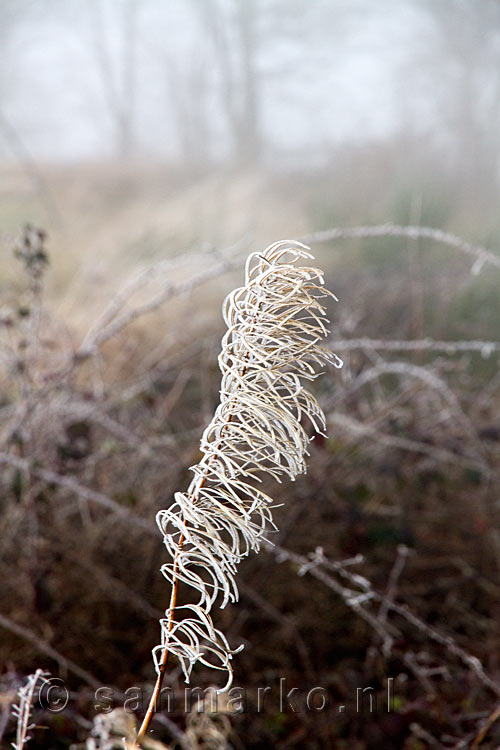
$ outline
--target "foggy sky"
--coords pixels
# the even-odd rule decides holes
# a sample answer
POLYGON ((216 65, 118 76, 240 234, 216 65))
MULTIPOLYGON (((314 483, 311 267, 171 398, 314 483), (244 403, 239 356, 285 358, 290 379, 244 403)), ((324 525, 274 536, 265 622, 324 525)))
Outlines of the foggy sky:
MULTIPOLYGON (((13 4, 11 0, 0 0, 0 20, 5 18, 1 35, 0 112, 27 150, 38 159, 69 160, 114 156, 117 138, 109 101, 112 88, 118 101, 127 102, 127 83, 123 68, 128 48, 123 28, 124 9, 134 7, 133 101, 131 119, 133 151, 137 155, 172 158, 180 154, 184 126, 180 115, 200 131, 200 150, 213 159, 230 154, 232 140, 220 106, 224 75, 215 62, 214 49, 195 5, 205 2, 214 7, 230 48, 228 67, 237 66, 239 52, 232 26, 236 0, 93 0, 32 0, 13 4)), ((426 0, 411 2, 365 2, 252 0, 257 16, 255 70, 259 118, 266 152, 278 158, 319 158, 323 150, 345 141, 360 141, 392 135, 405 128, 439 137, 445 82, 453 79, 456 60, 438 56, 442 39, 426 0)), ((456 24, 463 23, 462 0, 435 0, 457 14, 456 24)), ((10 157, 13 147, 3 130, 0 134, 0 155, 10 157)), ((476 7, 490 8, 490 0, 475 0, 476 7)), ((491 77, 499 74, 491 64, 491 77)))

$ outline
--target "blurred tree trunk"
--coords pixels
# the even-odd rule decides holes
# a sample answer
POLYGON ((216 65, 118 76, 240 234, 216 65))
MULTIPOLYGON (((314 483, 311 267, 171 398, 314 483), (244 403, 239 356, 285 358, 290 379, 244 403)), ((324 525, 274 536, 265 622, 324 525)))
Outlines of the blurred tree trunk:
POLYGON ((210 42, 210 54, 216 66, 218 79, 218 94, 224 119, 232 145, 233 155, 237 161, 255 161, 261 156, 262 140, 260 89, 257 70, 258 43, 257 22, 258 13, 257 0, 232 0, 226 11, 217 0, 192 0, 203 29, 210 42))
POLYGON ((138 7, 137 0, 125 0, 122 19, 122 67, 123 75, 121 105, 118 118, 118 130, 117 139, 118 151, 121 157, 129 156, 135 149, 135 134, 134 130, 135 120, 137 88, 136 84, 137 58, 138 7))
POLYGON ((102 1, 98 0, 89 5, 92 15, 92 26, 95 55, 106 105, 113 129, 116 154, 123 159, 132 156, 136 148, 135 127, 137 84, 138 0, 122 0, 117 22, 120 32, 120 48, 116 57, 117 63, 113 64, 113 53, 104 16, 102 1))
POLYGON ((426 0, 425 7, 437 34, 436 56, 440 56, 441 88, 438 81, 435 90, 439 96, 437 102, 438 114, 454 141, 456 153, 455 162, 459 169, 459 177, 467 191, 473 196, 498 186, 500 162, 500 2, 493 0, 482 2, 475 0, 457 0, 451 4, 434 0, 426 0))
POLYGON ((235 138, 238 155, 246 161, 253 161, 259 158, 261 149, 260 104, 258 96, 258 88, 256 66, 257 45, 256 14, 255 2, 241 2, 234 0, 236 5, 235 12, 235 23, 240 42, 241 68, 241 103, 236 115, 235 138))

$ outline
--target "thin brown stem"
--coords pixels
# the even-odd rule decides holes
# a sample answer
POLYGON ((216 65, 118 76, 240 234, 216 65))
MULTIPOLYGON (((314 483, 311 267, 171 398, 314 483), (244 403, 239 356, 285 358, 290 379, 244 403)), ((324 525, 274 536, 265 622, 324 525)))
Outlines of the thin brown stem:
MULTIPOLYGON (((156 705, 162 686, 165 675, 169 652, 167 645, 163 652, 154 689, 144 718, 136 738, 136 744, 141 741, 147 731, 155 710, 156 705)), ((177 575, 179 557, 185 540, 185 536, 181 536, 179 541, 174 560, 171 597, 169 609, 169 615, 168 632, 170 632, 173 626, 178 587, 179 581, 177 575)), ((226 424, 221 432, 223 432, 227 427, 231 421, 234 404, 228 416, 226 424)), ((207 477, 203 477, 200 482, 196 492, 198 493, 205 483, 207 477)), ((248 369, 246 363, 241 372, 242 378, 248 369)), ((212 455, 208 463, 210 464, 213 460, 214 456, 212 455)), ((243 359, 248 360, 248 352, 243 359)), ((262 306, 259 303, 258 312, 262 306)))
MULTIPOLYGON (((169 652, 168 647, 165 647, 159 666, 157 678, 149 704, 144 718, 136 738, 136 744, 139 743, 146 733, 150 724, 162 686, 165 675, 169 652)), ((174 561, 173 578, 170 603, 169 609, 170 613, 168 627, 168 632, 170 632, 173 626, 175 609, 179 582, 177 577, 178 559, 184 543, 185 537, 181 535, 179 542, 174 561)))

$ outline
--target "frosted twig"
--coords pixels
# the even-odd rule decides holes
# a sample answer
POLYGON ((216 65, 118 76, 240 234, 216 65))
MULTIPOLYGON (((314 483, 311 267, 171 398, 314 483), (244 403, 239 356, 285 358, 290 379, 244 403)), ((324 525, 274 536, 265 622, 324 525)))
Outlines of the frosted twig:
POLYGON ((340 393, 330 400, 328 406, 330 407, 339 402, 344 400, 368 383, 377 379, 384 375, 393 374, 415 378, 420 380, 428 386, 441 394, 450 407, 467 423, 467 427, 471 426, 463 411, 457 398, 442 378, 439 377, 426 368, 407 362, 381 362, 371 367, 367 368, 357 377, 352 381, 347 389, 340 393))
POLYGON ((482 447, 474 426, 469 417, 465 414, 457 397, 443 379, 439 377, 428 369, 408 362, 382 362, 363 371, 349 386, 345 391, 341 392, 330 399, 325 408, 329 409, 340 401, 344 400, 368 383, 378 380, 383 375, 392 374, 414 378, 419 380, 440 394, 463 427, 466 433, 472 436, 478 454, 477 461, 481 466, 484 473, 488 474, 489 469, 482 456, 482 447))
MULTIPOLYGON (((462 649, 450 635, 444 634, 434 627, 429 625, 416 615, 405 605, 400 605, 391 601, 389 609, 398 614, 419 630, 427 635, 428 637, 446 648, 446 650, 457 658, 468 668, 475 673, 476 677, 496 695, 500 697, 500 684, 487 673, 479 659, 462 649)), ((383 597, 378 594, 375 598, 382 602, 383 597)))
POLYGON ((361 437, 370 437, 379 444, 397 448, 405 451, 427 455, 435 461, 441 461, 445 463, 451 463, 461 466, 471 466, 483 473, 488 473, 485 469, 484 462, 471 457, 458 455, 448 450, 410 439, 381 432, 378 428, 354 419, 346 414, 338 412, 329 412, 327 421, 346 430, 356 436, 361 437))
MULTIPOLYGON (((376 616, 362 605, 368 600, 360 600, 360 592, 344 586, 332 576, 325 572, 320 565, 309 566, 310 558, 304 556, 274 545, 269 542, 264 548, 276 557, 278 562, 289 561, 299 566, 298 573, 306 567, 308 573, 319 580, 329 588, 342 597, 345 603, 372 627, 382 640, 388 652, 392 649, 394 638, 400 633, 391 625, 382 625, 376 616)), ((342 562, 338 564, 345 570, 342 562)), ((355 577, 353 584, 356 585, 355 577)))
POLYGON ((404 662, 422 685, 424 687, 425 691, 428 696, 435 696, 436 692, 435 688, 430 678, 429 670, 424 667, 422 667, 418 660, 417 655, 414 651, 409 650, 404 653, 403 658, 404 662))
POLYGON ((31 738, 28 732, 35 727, 30 722, 31 714, 35 690, 40 683, 45 683, 48 673, 38 668, 35 672, 27 677, 25 685, 18 690, 18 703, 12 706, 12 715, 17 719, 16 736, 16 742, 12 743, 13 750, 23 750, 24 746, 31 738))
POLYGON ((362 338, 356 339, 333 339, 328 342, 333 350, 344 351, 363 349, 372 349, 380 351, 430 351, 453 355, 462 352, 479 352, 483 358, 490 357, 492 353, 500 351, 500 341, 483 341, 479 340, 461 341, 440 341, 429 338, 414 340, 397 340, 362 338))
POLYGON ((475 274, 480 272, 485 263, 500 269, 500 256, 481 246, 470 243, 453 234, 435 228, 416 226, 404 226, 387 223, 382 225, 362 226, 350 228, 334 228, 313 233, 299 239, 308 245, 327 242, 337 239, 358 238, 393 237, 407 237, 413 239, 424 238, 456 248, 473 257, 475 261, 472 269, 475 274))
MULTIPOLYGON (((171 298, 190 293, 194 288, 239 266, 238 256, 247 244, 240 242, 225 251, 218 263, 207 263, 207 254, 189 256, 188 260, 192 266, 206 268, 188 279, 178 282, 173 282, 167 279, 163 282, 161 290, 153 297, 131 309, 124 311, 119 317, 118 315, 132 294, 147 283, 160 269, 173 268, 177 262, 164 262, 144 271, 139 277, 128 284, 110 303, 102 315, 86 335, 76 353, 76 358, 84 358, 92 355, 101 344, 116 335, 134 320, 157 309, 171 298)), ((186 261, 186 257, 182 257, 182 261, 186 261)))
MULTIPOLYGON (((363 592, 361 604, 354 590, 345 587, 322 568, 326 567, 325 561, 307 569, 308 574, 316 578, 342 597, 346 604, 360 615, 382 637, 384 652, 391 651, 393 643, 389 631, 389 626, 394 627, 391 623, 381 621, 378 614, 374 614, 364 607, 364 603, 370 601, 385 605, 388 612, 396 613, 432 640, 441 645, 475 674, 479 681, 491 690, 495 695, 500 696, 500 684, 487 673, 479 659, 462 649, 450 635, 444 634, 418 617, 405 605, 399 604, 371 588, 369 592, 363 592)), ((300 566, 299 570, 310 562, 310 558, 270 544, 264 546, 267 551, 275 555, 279 561, 288 560, 300 566)), ((358 585, 355 576, 350 573, 347 567, 342 567, 346 577, 351 578, 353 585, 358 585)))
MULTIPOLYGON (((86 402, 75 397, 70 399, 62 398, 54 401, 47 406, 47 410, 66 416, 70 415, 77 419, 86 419, 99 425, 123 442, 125 444, 138 449, 143 452, 148 450, 155 442, 154 438, 148 440, 142 435, 136 434, 130 429, 111 417, 105 412, 106 404, 98 404, 91 402, 86 402)), ((169 436, 161 436, 161 445, 165 446, 167 445, 174 446, 175 442, 174 438, 169 436)))
POLYGON ((425 729, 421 725, 416 722, 412 722, 409 727, 411 732, 413 736, 425 742, 431 747, 435 748, 442 749, 442 744, 425 729))
POLYGON ((485 722, 477 734, 471 746, 471 750, 476 750, 483 741, 494 723, 500 719, 500 705, 495 708, 495 709, 490 715, 485 722))

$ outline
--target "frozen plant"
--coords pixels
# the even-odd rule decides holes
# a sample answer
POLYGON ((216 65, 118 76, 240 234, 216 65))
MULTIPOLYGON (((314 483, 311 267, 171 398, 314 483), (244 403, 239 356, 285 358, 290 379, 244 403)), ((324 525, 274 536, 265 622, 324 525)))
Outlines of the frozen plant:
POLYGON ((223 316, 228 329, 222 340, 219 364, 222 374, 219 405, 201 440, 202 459, 191 469, 193 477, 186 492, 177 492, 172 506, 158 513, 157 522, 171 559, 161 569, 171 586, 170 605, 161 621, 161 643, 153 652, 158 677, 149 708, 137 739, 146 733, 161 686, 169 653, 177 656, 187 681, 197 662, 227 672, 226 690, 232 682, 231 658, 240 648, 232 649, 221 631, 214 626, 211 613, 215 603, 221 608, 238 599, 238 590, 235 578, 238 562, 252 550, 258 552, 265 533, 274 528, 271 499, 258 485, 266 474, 280 481, 284 475, 292 479, 306 471, 309 438, 303 420, 307 418, 316 432, 323 433, 326 425, 324 415, 316 400, 303 384, 318 377, 322 367, 328 363, 341 368, 341 359, 320 345, 328 333, 324 300, 333 294, 324 288, 323 272, 300 261, 312 259, 307 247, 297 242, 283 241, 270 245, 264 252, 251 254, 247 260, 245 285, 230 293, 223 304, 223 316), (193 603, 177 605, 178 586, 181 582, 192 588, 199 599, 193 603))
POLYGON ((32 737, 27 733, 35 727, 31 722, 31 713, 36 690, 47 681, 48 673, 38 668, 36 672, 28 676, 25 683, 17 692, 18 702, 12 706, 12 714, 17 723, 16 732, 16 741, 12 743, 13 750, 23 750, 26 744, 32 737))

